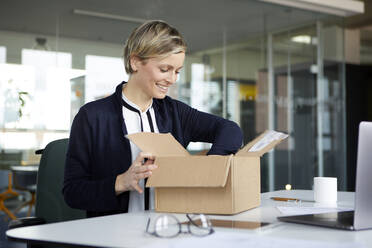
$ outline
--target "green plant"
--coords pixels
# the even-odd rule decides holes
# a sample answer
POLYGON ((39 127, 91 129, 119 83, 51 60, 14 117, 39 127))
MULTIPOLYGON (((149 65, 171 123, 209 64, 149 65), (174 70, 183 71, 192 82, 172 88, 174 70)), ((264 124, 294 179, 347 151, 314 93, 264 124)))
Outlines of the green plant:
POLYGON ((29 96, 29 93, 24 91, 19 91, 18 94, 18 98, 20 102, 20 107, 18 111, 18 112, 20 119, 23 115, 23 114, 22 110, 26 103, 24 98, 25 96, 29 96))

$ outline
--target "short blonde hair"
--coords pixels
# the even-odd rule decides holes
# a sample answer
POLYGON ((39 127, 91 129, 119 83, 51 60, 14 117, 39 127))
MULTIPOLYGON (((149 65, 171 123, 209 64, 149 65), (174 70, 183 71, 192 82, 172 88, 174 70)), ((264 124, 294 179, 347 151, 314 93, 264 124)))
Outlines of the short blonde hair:
POLYGON ((135 29, 131 34, 126 42, 124 49, 124 59, 125 69, 128 74, 134 73, 134 71, 131 66, 130 59, 134 56, 138 57, 140 60, 144 61, 150 58, 159 58, 166 57, 172 54, 178 54, 176 53, 186 52, 187 47, 185 42, 178 30, 163 21, 154 20, 152 21, 148 21, 144 23, 135 29))

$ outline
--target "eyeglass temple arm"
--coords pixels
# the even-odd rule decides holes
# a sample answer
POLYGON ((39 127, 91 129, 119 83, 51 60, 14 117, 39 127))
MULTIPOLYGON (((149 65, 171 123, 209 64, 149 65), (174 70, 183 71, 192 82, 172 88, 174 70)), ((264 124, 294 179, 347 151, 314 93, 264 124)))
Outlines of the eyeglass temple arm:
POLYGON ((186 214, 187 217, 190 222, 191 223, 195 226, 198 226, 197 223, 193 222, 195 221, 193 220, 192 219, 189 215, 190 214, 186 214))
POLYGON ((150 218, 148 218, 146 229, 147 234, 148 232, 148 231, 150 223, 150 218))

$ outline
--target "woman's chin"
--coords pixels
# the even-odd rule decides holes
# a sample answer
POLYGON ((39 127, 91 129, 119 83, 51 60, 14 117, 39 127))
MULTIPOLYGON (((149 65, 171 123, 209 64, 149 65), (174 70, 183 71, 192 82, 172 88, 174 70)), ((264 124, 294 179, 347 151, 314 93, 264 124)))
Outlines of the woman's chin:
POLYGON ((158 90, 157 91, 153 91, 153 98, 158 99, 164 99, 166 97, 167 93, 167 92, 162 91, 158 90))
POLYGON ((153 98, 158 99, 164 99, 166 96, 166 94, 157 94, 153 96, 153 98))

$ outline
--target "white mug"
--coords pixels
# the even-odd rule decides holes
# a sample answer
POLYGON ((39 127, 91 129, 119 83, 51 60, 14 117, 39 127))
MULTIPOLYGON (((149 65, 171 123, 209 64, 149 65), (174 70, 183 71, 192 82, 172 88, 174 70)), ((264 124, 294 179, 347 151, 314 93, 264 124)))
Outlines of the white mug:
POLYGON ((325 204, 333 204, 337 203, 337 178, 333 177, 314 177, 314 199, 316 203, 325 204))

